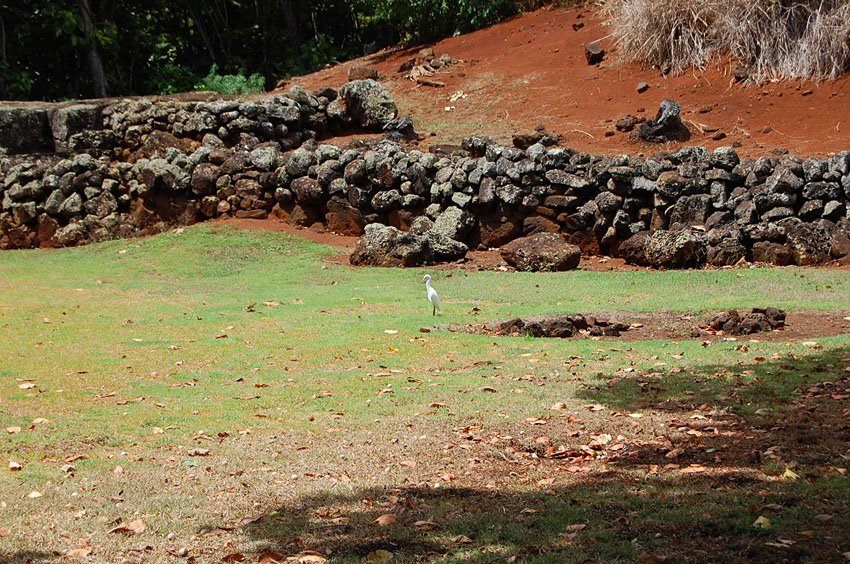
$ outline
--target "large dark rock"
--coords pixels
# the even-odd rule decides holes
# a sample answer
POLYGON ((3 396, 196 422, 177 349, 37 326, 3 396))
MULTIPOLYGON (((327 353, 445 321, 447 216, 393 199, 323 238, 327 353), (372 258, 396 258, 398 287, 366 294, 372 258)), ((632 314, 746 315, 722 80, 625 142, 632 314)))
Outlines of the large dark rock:
POLYGON ((530 236, 517 239, 502 247, 500 251, 502 258, 509 264, 518 270, 527 271, 563 271, 578 268, 581 256, 581 248, 566 242, 560 235, 553 233, 539 233, 530 236))
POLYGON ((622 243, 618 249, 618 255, 629 263, 660 268, 684 268, 701 266, 705 261, 707 254, 707 241, 703 235, 686 230, 674 231, 659 230, 650 232, 639 232, 622 243))
POLYGON ((2 107, 0 111, 0 148, 6 149, 10 154, 25 153, 34 153, 53 152, 54 146, 47 110, 34 107, 2 107))
POLYGON ((794 264, 794 258, 788 246, 780 243, 769 241, 757 241, 752 246, 752 261, 758 263, 765 263, 780 266, 785 266, 794 264))
POLYGON ((829 232, 820 224, 806 223, 796 220, 787 220, 781 224, 784 227, 787 239, 787 243, 796 264, 802 266, 817 265, 829 262, 832 239, 829 232))
POLYGON ((341 98, 344 102, 348 113, 361 127, 374 130, 380 130, 389 122, 397 117, 398 109, 390 94, 383 85, 372 79, 349 82, 340 89, 341 98))
POLYGON ((482 210, 479 214, 478 223, 480 240, 482 245, 491 248, 497 248, 522 235, 523 226, 523 222, 521 218, 498 211, 488 212, 482 210))
POLYGON ((470 231, 474 225, 475 219, 470 213, 455 206, 450 206, 436 217, 432 230, 437 233, 454 240, 461 241, 465 240, 470 231))
POLYGON ((91 145, 96 143, 86 143, 87 140, 93 140, 92 133, 103 128, 103 110, 106 104, 99 104, 83 103, 60 107, 53 112, 51 118, 51 131, 56 153, 63 155, 68 155, 85 148, 85 144, 91 145))
POLYGON ((430 231, 424 234, 406 233, 394 227, 373 223, 366 226, 364 236, 359 239, 350 258, 351 264, 361 266, 413 267, 429 264, 438 261, 457 260, 465 255, 469 248, 461 243, 430 231))
POLYGON ((670 141, 684 141, 690 138, 690 133, 685 124, 681 121, 680 114, 681 109, 678 103, 672 100, 663 100, 654 119, 643 123, 634 135, 636 139, 656 143, 660 143, 670 141))
POLYGON ((359 236, 364 234, 365 221, 362 212, 358 209, 350 205, 348 201, 335 198, 332 198, 327 205, 326 222, 328 231, 345 235, 359 236))
POLYGON ((785 328, 786 311, 772 307, 767 308, 753 308, 751 313, 741 316, 736 309, 711 315, 706 319, 705 325, 713 331, 734 335, 745 335, 785 328))

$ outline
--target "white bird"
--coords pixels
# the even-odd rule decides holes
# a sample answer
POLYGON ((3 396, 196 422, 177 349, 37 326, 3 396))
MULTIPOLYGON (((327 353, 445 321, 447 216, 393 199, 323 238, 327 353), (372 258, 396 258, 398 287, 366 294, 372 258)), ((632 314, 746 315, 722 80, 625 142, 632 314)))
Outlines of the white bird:
POLYGON ((433 305, 432 315, 436 315, 437 311, 441 311, 441 305, 440 298, 438 294, 435 289, 431 285, 431 276, 427 274, 422 278, 425 282, 427 293, 427 299, 433 305))

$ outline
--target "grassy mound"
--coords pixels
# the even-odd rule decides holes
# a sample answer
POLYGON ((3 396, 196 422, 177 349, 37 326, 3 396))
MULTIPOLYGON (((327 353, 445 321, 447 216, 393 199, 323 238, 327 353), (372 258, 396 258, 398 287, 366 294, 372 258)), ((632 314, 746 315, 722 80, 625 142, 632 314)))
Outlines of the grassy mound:
POLYGON ((773 78, 799 78, 834 79, 850 70, 850 4, 844 0, 703 0, 616 0, 606 3, 605 11, 618 44, 627 59, 657 66, 666 72, 681 72, 690 67, 701 68, 716 55, 728 55, 747 67, 750 78, 757 81, 773 78))

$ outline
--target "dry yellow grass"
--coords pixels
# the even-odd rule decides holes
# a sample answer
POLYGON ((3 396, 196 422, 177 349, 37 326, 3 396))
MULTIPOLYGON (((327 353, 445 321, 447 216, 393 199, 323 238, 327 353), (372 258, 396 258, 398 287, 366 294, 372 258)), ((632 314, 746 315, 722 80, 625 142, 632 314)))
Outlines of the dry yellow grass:
POLYGON ((626 59, 657 66, 666 72, 679 73, 690 67, 701 68, 714 57, 726 55, 747 67, 750 78, 757 81, 775 78, 834 79, 850 70, 850 3, 845 0, 704 0, 612 0, 605 3, 604 10, 613 29, 612 33, 626 59))

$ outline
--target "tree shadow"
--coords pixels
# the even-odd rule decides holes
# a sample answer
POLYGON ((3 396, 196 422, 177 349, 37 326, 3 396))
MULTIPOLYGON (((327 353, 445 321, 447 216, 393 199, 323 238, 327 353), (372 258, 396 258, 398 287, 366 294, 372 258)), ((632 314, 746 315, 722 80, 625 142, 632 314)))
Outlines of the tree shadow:
MULTIPOLYGON (((850 347, 843 346, 800 355, 789 353, 768 358, 755 357, 751 363, 704 365, 675 372, 671 370, 619 374, 580 392, 578 396, 624 412, 653 411, 672 417, 691 442, 704 448, 695 451, 689 462, 707 463, 716 462, 758 464, 770 459, 807 464, 828 464, 849 454, 850 436, 850 347)), ((634 460, 646 463, 653 458, 633 456, 634 460)), ((656 456, 654 462, 670 462, 656 456)))
POLYGON ((267 512, 244 528, 260 545, 286 556, 312 549, 341 562, 378 558, 386 550, 395 561, 520 562, 615 562, 619 561, 732 562, 839 561, 850 546, 847 539, 850 487, 846 478, 849 431, 847 413, 850 384, 846 370, 850 350, 844 346, 797 358, 786 357, 740 366, 740 375, 726 374, 727 366, 701 366, 684 373, 670 372, 619 376, 581 394, 584 398, 605 404, 611 410, 661 412, 670 428, 669 437, 653 436, 651 431, 622 440, 625 445, 613 446, 620 436, 601 446, 588 447, 588 434, 578 438, 547 430, 553 441, 576 441, 567 447, 576 457, 547 456, 545 449, 530 442, 526 453, 520 447, 483 461, 472 486, 400 485, 396 487, 341 487, 301 496, 267 512), (769 521, 767 528, 755 523, 761 517, 769 521))
POLYGON ((7 564, 32 564, 51 561, 57 560, 57 554, 33 550, 28 550, 9 552, 0 550, 0 562, 7 564))

